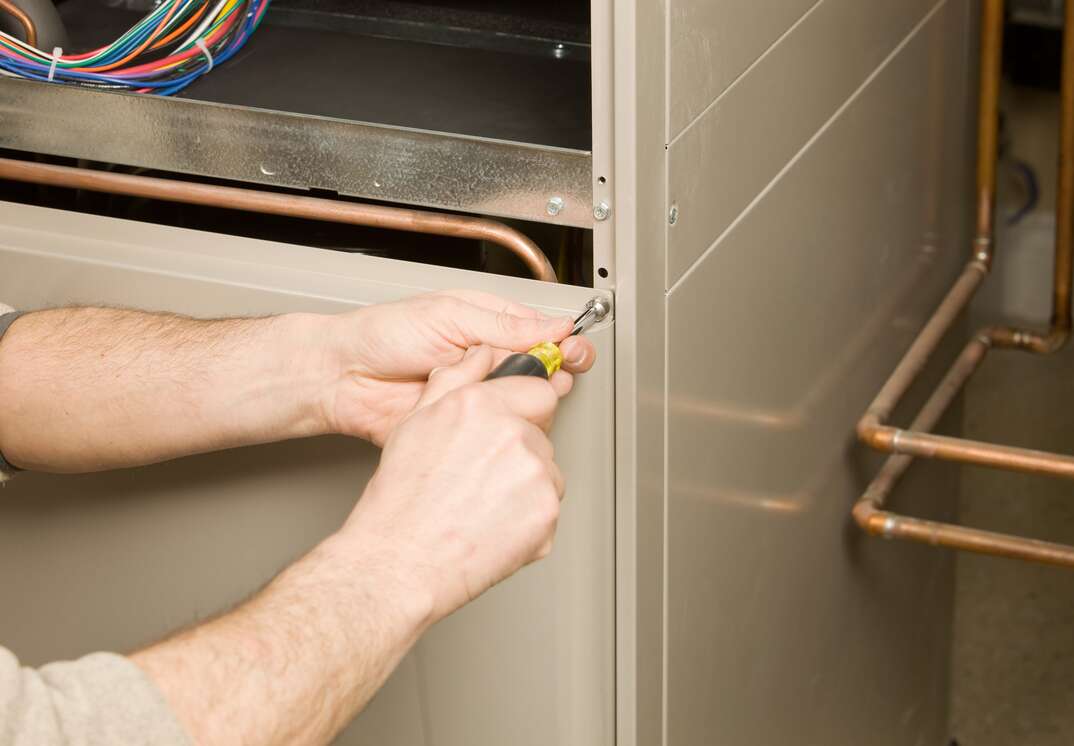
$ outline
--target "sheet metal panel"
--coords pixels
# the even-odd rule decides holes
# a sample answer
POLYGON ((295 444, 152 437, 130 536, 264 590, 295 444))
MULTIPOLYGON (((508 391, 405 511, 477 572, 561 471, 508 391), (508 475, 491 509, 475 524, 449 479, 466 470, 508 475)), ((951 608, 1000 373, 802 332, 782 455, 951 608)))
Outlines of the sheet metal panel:
MULTIPOLYGON (((0 583, 5 599, 0 621, 0 640, 30 665, 100 649, 130 650, 238 602, 343 522, 377 463, 377 450, 354 439, 322 438, 214 453, 144 468, 81 476, 23 474, 5 486, 0 504, 0 583)), ((340 738, 339 744, 470 746, 479 743, 612 745, 614 736, 613 321, 592 328, 600 360, 561 407, 552 438, 569 486, 552 557, 525 570, 430 631, 367 710, 340 738)), ((571 313, 596 291, 31 207, 0 203, 0 297, 20 308, 72 303, 121 304, 208 316, 296 311, 330 312, 408 296, 421 290, 464 286, 496 292, 553 312, 571 313)))
MULTIPOLYGON (((930 547, 888 544, 863 537, 849 520, 849 510, 879 463, 855 445, 854 424, 963 264, 968 249, 967 66, 967 0, 947 1, 668 295, 667 742, 670 746, 701 743, 768 744, 891 745, 942 743, 945 739, 953 558, 930 547)), ((929 468, 913 474, 894 499, 916 515, 950 515, 957 490, 956 471, 929 468)), ((694 151, 694 169, 717 168, 712 151, 694 151)), ((683 193, 688 176, 673 170, 672 189, 683 193)), ((700 192, 696 201, 718 202, 715 193, 700 192)), ((814 54, 838 56, 822 45, 814 54)), ((931 377, 947 368, 940 359, 931 377)))
POLYGON ((857 0, 824 0, 669 147, 669 206, 678 205, 678 218, 669 233, 667 280, 669 288, 766 188, 787 164, 932 8, 945 3, 934 0, 880 0, 864 3, 857 0))
POLYGON ((593 225, 591 194, 591 155, 586 151, 531 145, 492 139, 203 102, 89 90, 0 77, 0 147, 189 174, 284 187, 331 190, 342 195, 495 216, 583 227, 593 225), (547 213, 548 200, 555 195, 564 201, 557 215, 547 213))
POLYGON ((818 0, 669 0, 669 104, 670 138, 678 135, 744 72, 749 66, 757 61, 818 0))

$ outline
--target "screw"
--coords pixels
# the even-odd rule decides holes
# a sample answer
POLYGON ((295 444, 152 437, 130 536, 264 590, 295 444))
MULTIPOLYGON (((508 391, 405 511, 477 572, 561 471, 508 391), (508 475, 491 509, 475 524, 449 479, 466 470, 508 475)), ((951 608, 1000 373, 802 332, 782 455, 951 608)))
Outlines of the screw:
POLYGON ((556 43, 553 48, 553 56, 557 59, 563 59, 566 55, 566 50, 565 45, 561 43, 556 43))
POLYGON ((546 206, 547 213, 551 216, 556 216, 564 209, 564 201, 560 196, 550 198, 546 206))
POLYGON ((679 210, 678 206, 673 204, 669 210, 668 219, 669 224, 672 225, 676 224, 679 216, 679 210))
POLYGON ((598 221, 604 221, 611 215, 611 207, 605 202, 601 202, 593 208, 593 216, 598 221))

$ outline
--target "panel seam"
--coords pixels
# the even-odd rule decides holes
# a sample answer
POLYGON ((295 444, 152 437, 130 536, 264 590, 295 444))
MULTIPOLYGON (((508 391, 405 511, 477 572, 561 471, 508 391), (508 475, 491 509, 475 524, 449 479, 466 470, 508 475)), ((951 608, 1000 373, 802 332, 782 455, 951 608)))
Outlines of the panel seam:
POLYGON ((767 196, 786 173, 800 161, 809 150, 832 126, 913 39, 938 13, 947 4, 948 0, 939 0, 833 113, 787 162, 736 217, 690 265, 668 289, 669 295, 677 289, 715 249, 718 244, 746 218, 763 198, 767 196))
MULTIPOLYGON (((746 76, 758 65, 825 1, 817 0, 814 4, 809 8, 784 31, 743 70, 700 112, 689 121, 668 143, 669 147, 673 145, 692 128, 730 92, 746 76)), ((670 116, 670 97, 665 115, 667 116, 666 131, 669 137, 671 133, 670 116)), ((667 41, 670 41, 670 21, 668 21, 667 41)), ((670 92, 670 79, 667 87, 670 92)), ((670 68, 670 61, 666 67, 670 68)), ((670 76, 670 71, 665 74, 670 76)))

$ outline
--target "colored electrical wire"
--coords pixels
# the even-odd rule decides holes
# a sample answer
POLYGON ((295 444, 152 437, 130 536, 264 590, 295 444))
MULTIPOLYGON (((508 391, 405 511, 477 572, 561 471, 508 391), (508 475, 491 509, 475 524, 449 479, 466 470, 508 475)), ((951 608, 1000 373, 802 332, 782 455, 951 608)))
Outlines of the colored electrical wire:
POLYGON ((171 95, 177 93, 206 73, 227 61, 241 49, 261 23, 271 0, 164 0, 111 44, 89 51, 73 54, 47 52, 4 32, 0 32, 0 75, 88 87, 130 91, 158 95, 171 95))

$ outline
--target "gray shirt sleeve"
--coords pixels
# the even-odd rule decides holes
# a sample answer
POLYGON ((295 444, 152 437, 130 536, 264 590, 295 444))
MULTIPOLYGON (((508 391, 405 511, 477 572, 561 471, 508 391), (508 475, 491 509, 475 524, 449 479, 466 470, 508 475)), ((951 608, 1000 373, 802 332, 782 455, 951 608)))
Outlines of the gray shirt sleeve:
MULTIPOLYGON (((52 663, 37 669, 22 667, 11 652, 0 646, 0 746, 125 746, 129 744, 171 746, 191 746, 191 742, 155 685, 128 658, 110 653, 94 653, 78 660, 52 663)), ((10 307, 0 304, 0 338, 18 315, 10 307)), ((0 483, 7 476, 0 467, 0 483)))
POLYGON ((0 646, 0 746, 125 746, 129 745, 188 746, 192 743, 156 687, 135 664, 125 657, 109 653, 95 653, 74 661, 52 663, 37 669, 22 667, 12 653, 0 646))
MULTIPOLYGON (((0 302, 0 339, 2 339, 9 326, 22 314, 16 311, 0 302)), ((13 469, 5 460, 0 452, 0 483, 4 482, 10 475, 13 469)))

